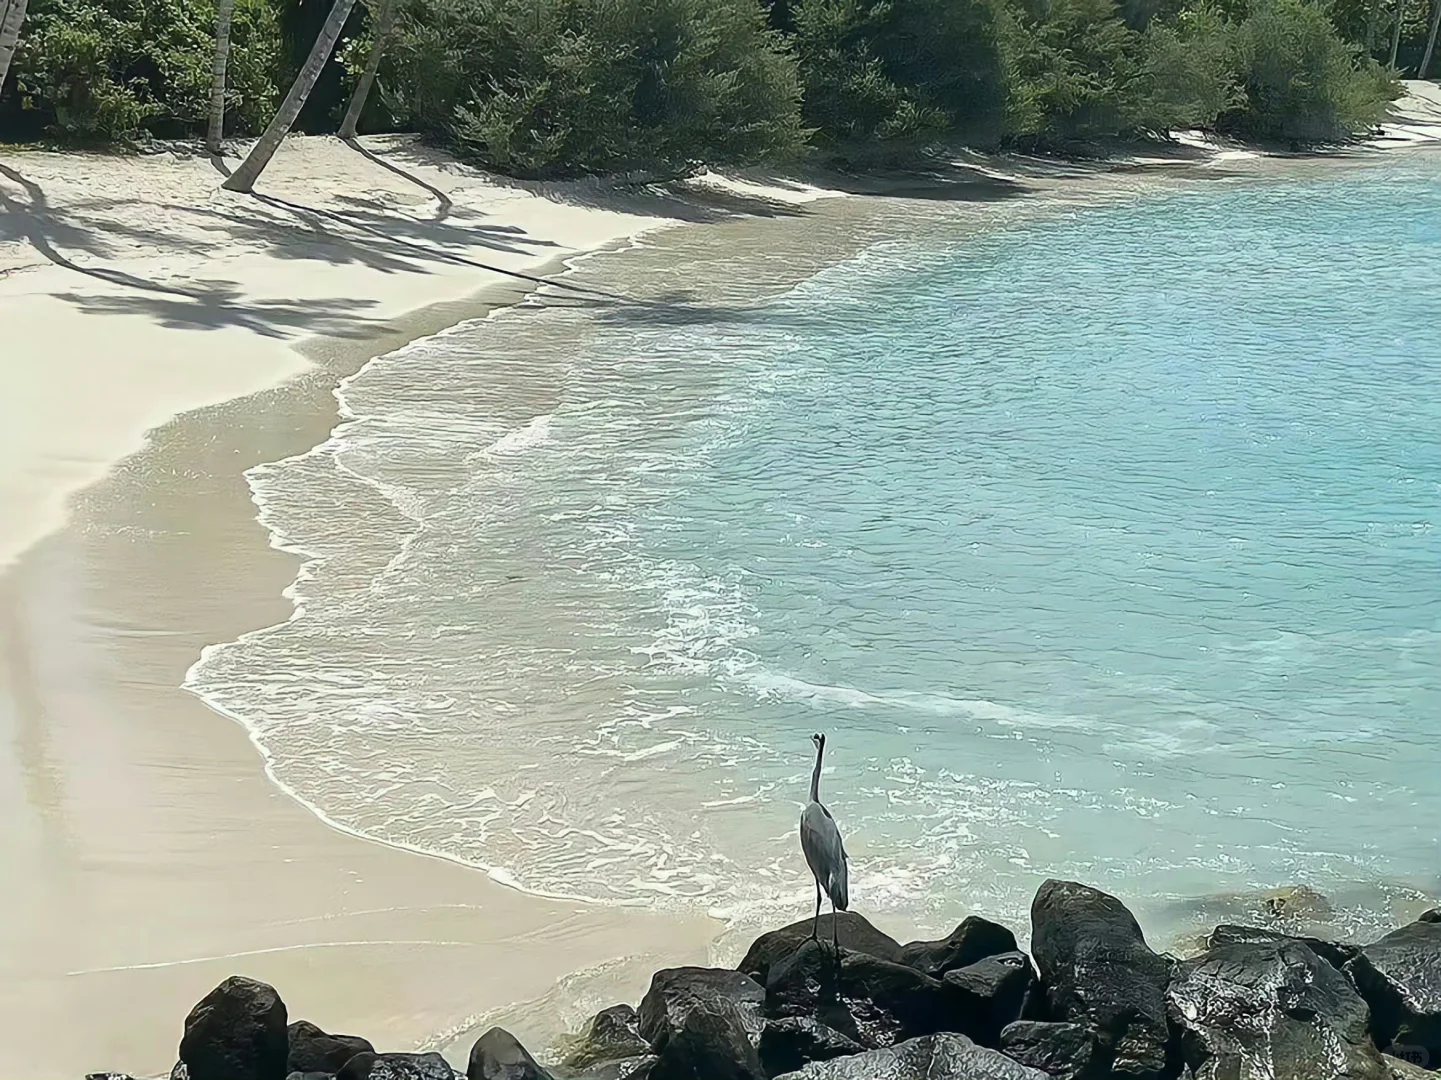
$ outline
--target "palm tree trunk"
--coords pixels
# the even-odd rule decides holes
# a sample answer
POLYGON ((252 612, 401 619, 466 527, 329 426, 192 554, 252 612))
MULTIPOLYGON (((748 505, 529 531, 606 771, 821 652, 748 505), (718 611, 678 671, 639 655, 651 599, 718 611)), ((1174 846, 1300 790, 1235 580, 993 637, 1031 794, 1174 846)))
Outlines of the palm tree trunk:
POLYGON ((216 42, 212 72, 212 84, 209 119, 206 141, 207 150, 213 154, 221 154, 225 111, 226 75, 230 45, 230 31, 235 0, 217 0, 216 21, 216 42))
POLYGON ((221 186, 229 190, 248 193, 288 133, 330 57, 356 0, 334 0, 331 10, 304 65, 274 118, 244 161, 221 186))
POLYGON ((340 138, 355 138, 357 124, 372 88, 383 52, 393 27, 395 15, 395 0, 381 0, 381 7, 378 15, 373 44, 364 70, 350 101, 339 131, 340 138))
POLYGON ((1433 56, 1437 40, 1438 30, 1441 26, 1441 0, 1433 0, 1433 5, 1427 45, 1417 75, 1417 79, 1425 79, 1433 56))
POLYGON ((0 14, 0 88, 3 86, 19 37, 19 32, 25 16, 28 0, 8 0, 0 14))
POLYGON ((1403 21, 1405 0, 1396 0, 1395 25, 1394 23, 1389 63, 1390 68, 1394 70, 1396 67, 1403 21))

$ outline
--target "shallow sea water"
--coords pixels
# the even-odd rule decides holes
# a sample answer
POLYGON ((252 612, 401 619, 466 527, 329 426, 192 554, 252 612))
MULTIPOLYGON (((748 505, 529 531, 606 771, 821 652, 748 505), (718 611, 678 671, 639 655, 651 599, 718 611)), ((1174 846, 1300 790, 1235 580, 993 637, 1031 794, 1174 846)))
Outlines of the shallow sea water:
POLYGON ((607 295, 562 290, 372 362, 341 389, 347 421, 309 455, 253 469, 249 482, 276 542, 306 555, 294 620, 208 650, 187 685, 254 730, 276 779, 338 826, 473 863, 528 889, 611 902, 697 905, 743 922, 808 913, 812 889, 793 832, 808 780, 813 729, 830 735, 823 796, 846 831, 856 908, 929 929, 976 909, 1024 926, 1030 895, 1045 876, 1070 876, 1113 890, 1170 933, 1209 896, 1304 882, 1358 906, 1341 921, 1384 924, 1387 899, 1433 891, 1441 860, 1441 184, 1433 157, 1396 165, 1264 184, 1221 184, 1033 215, 997 207, 999 227, 977 230, 975 208, 907 204, 855 229, 824 213, 772 226, 678 230, 579 264, 570 281, 607 295))

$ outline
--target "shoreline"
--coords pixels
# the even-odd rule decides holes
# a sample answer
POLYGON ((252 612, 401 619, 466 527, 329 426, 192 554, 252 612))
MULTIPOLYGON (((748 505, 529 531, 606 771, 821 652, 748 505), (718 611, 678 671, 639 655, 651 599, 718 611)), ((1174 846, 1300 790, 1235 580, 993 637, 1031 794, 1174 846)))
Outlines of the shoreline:
POLYGON ((213 710, 178 687, 176 666, 187 651, 284 618, 283 586, 294 579, 297 560, 237 524, 255 520, 241 468, 265 462, 276 443, 312 450, 335 424, 334 381, 397 346, 524 299, 530 286, 496 285, 390 316, 374 338, 321 337, 287 344, 312 362, 249 394, 189 409, 152 429, 144 444, 87 481, 64 528, 47 534, 0 571, 0 641, 9 660, 0 686, 31 711, 16 719, 16 744, 32 747, 17 769, 31 789, 17 803, 37 818, 41 844, 22 836, 18 845, 40 874, 51 874, 46 845, 70 846, 69 863, 48 896, 20 898, 32 916, 97 872, 119 877, 131 895, 44 912, 45 918, 129 938, 138 913, 163 924, 157 905, 212 905, 213 925, 152 926, 150 940, 69 942, 53 933, 27 944, 23 920, 15 928, 14 969, 0 977, 17 1028, 6 1044, 36 1055, 13 1063, 35 1080, 105 1067, 149 1071, 158 1038, 169 1054, 185 1009, 244 955, 246 970, 284 987, 297 1016, 408 1045, 431 1045, 478 1013, 550 997, 578 967, 603 965, 645 933, 653 948, 617 976, 617 995, 637 1000, 651 969, 687 959, 702 963, 719 930, 711 920, 541 898, 491 881, 461 865, 408 858, 413 852, 335 831, 254 769, 253 741, 240 723, 213 725, 213 710), (250 859, 248 873, 279 877, 274 848, 311 864, 245 904, 216 890, 218 867, 217 836, 250 859), (273 936, 280 926, 339 923, 359 928, 353 942, 287 942, 273 936), (337 974, 298 955, 369 949, 378 955, 350 966, 364 986, 339 987, 337 974), (156 834, 168 819, 175 843, 168 879, 133 844, 156 834), (82 1019, 99 1031, 65 1048, 66 1060, 33 1033, 82 1019), (462 913, 480 908, 515 930, 498 942, 477 939, 462 913), (47 946, 68 960, 58 980, 42 973, 35 956, 47 946), (466 957, 476 949, 491 950, 481 964, 494 970, 485 990, 466 957), (126 989, 69 990, 72 981, 122 979, 126 989), (99 731, 101 720, 124 722, 137 741, 127 753, 116 730, 99 731), (433 1001, 424 1015, 380 1014, 422 998, 433 1001), (425 895, 427 914, 396 917, 410 899, 425 895), (104 844, 77 843, 74 826, 83 823, 104 844), (188 576, 192 595, 219 594, 198 605, 178 595, 188 576), (209 770, 202 783, 175 781, 186 770, 209 770), (205 811, 222 817, 209 834, 196 821, 205 811), (107 954, 112 963, 86 964, 78 956, 107 954), (206 941, 248 944, 204 952, 206 941), (243 445, 216 446, 219 432, 243 445), (349 871, 353 879, 337 890, 334 878, 349 871), (159 485, 166 499, 144 505, 159 485), (236 789, 217 800, 212 785, 236 789), (164 526, 201 533, 192 540, 164 526), (388 873, 408 880, 378 883, 388 873))

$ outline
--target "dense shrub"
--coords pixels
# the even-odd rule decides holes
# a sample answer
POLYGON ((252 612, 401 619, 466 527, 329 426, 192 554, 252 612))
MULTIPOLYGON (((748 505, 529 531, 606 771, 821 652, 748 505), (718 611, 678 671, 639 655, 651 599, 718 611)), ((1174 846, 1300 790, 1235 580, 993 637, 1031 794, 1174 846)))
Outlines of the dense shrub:
POLYGON ((1380 121, 1396 89, 1387 73, 1339 37, 1323 8, 1310 0, 1260 0, 1255 9, 1235 28, 1236 62, 1245 99, 1218 119, 1221 129, 1246 137, 1302 145, 1346 139, 1380 121))
MULTIPOLYGON (((13 67, 11 116, 18 112, 34 127, 60 137, 80 140, 127 141, 144 131, 171 136, 201 130, 207 113, 214 40, 214 7, 210 0, 31 0, 13 67)), ((278 37, 273 10, 265 0, 238 0, 233 23, 229 84, 232 125, 249 131, 263 126, 274 106, 278 37)))
POLYGON ((803 117, 823 144, 849 158, 905 154, 942 140, 961 139, 985 145, 1001 137, 1005 100, 1004 70, 996 30, 996 9, 986 0, 803 0, 794 14, 804 93, 803 117))
POLYGON ((1144 36, 1142 50, 1146 81, 1145 120, 1151 130, 1160 131, 1211 127, 1219 116, 1238 106, 1243 100, 1237 67, 1234 26, 1212 8, 1182 12, 1171 22, 1151 24, 1144 36))
POLYGON ((1144 114, 1147 86, 1141 54, 1141 36, 1125 25, 1113 0, 1055 0, 1037 13, 1014 8, 1003 32, 1010 89, 1006 120, 1009 135, 1023 142, 1057 143, 1130 133, 1154 126, 1144 114))
POLYGON ((754 0, 415 0, 403 16, 387 67, 386 92, 391 111, 475 161, 518 176, 548 176, 643 170, 669 174, 684 173, 703 161, 756 162, 796 155, 803 142, 795 64, 754 0))

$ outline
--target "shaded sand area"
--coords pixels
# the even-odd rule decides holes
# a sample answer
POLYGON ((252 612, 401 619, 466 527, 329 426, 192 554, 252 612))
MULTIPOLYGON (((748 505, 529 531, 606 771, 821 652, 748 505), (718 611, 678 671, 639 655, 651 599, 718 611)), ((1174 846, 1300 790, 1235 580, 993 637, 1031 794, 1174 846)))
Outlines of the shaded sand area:
MULTIPOLYGON (((220 176, 203 157, 100 157, 0 151, 0 568, 0 990, 0 1070, 34 1080, 115 1068, 156 1075, 170 1067, 186 1010, 225 975, 240 971, 278 985, 294 1017, 364 1034, 389 1050, 440 1044, 479 1014, 522 1000, 555 1000, 557 982, 579 969, 606 966, 605 993, 636 1000, 655 967, 705 960, 719 927, 708 919, 536 899, 454 864, 376 845, 329 828, 270 783, 245 732, 178 688, 203 647, 288 617, 297 560, 267 547, 241 472, 321 443, 335 422, 334 384, 370 357, 516 298, 569 255, 617 244, 654 226, 763 214, 819 194, 809 185, 713 181, 625 198, 597 184, 538 189, 497 183, 400 139, 366 139, 359 151, 330 138, 288 141, 253 199, 220 191, 220 176)), ((974 173, 977 220, 999 194, 1111 181, 1088 170, 1011 162, 974 173)), ((897 185, 853 183, 854 192, 929 197, 897 185)))

